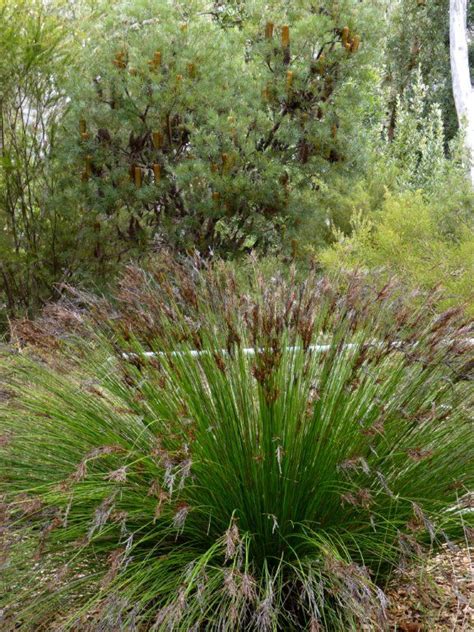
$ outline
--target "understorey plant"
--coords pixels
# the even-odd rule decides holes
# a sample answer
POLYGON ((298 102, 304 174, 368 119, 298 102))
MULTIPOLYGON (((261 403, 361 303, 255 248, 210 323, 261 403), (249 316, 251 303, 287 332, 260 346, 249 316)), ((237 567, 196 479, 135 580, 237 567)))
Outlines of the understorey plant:
MULTIPOLYGON (((453 548, 470 533, 473 435, 469 420, 473 405, 468 373, 472 363, 472 332, 460 309, 436 312, 437 293, 415 300, 395 280, 378 289, 358 273, 338 284, 310 273, 304 282, 256 274, 240 285, 225 265, 204 263, 197 258, 176 264, 164 258, 147 271, 129 267, 112 304, 76 293, 70 311, 56 309, 57 317, 74 326, 67 336, 60 336, 61 324, 54 331, 66 361, 51 361, 33 349, 3 364, 6 394, 1 411, 1 455, 5 589, 2 606, 5 623, 21 630, 351 630, 386 628, 384 586, 389 576, 430 549, 445 544, 453 548)), ((53 337, 51 318, 42 333, 53 337)))

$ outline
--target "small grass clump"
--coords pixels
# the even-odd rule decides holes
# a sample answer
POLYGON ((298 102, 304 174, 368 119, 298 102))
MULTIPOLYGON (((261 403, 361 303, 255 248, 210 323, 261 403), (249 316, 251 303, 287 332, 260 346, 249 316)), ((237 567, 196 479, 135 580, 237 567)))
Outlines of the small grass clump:
POLYGON ((395 281, 378 290, 355 274, 339 288, 312 274, 303 282, 258 276, 241 287, 227 268, 192 260, 180 264, 161 261, 149 272, 129 267, 114 303, 90 301, 65 319, 75 327, 62 344, 63 360, 46 361, 43 354, 20 355, 3 367, 9 395, 1 408, 1 459, 8 588, 2 601, 5 620, 19 629, 144 630, 341 630, 386 628, 385 581, 394 570, 420 555, 424 548, 463 541, 469 528, 472 478, 472 391, 468 387, 471 331, 457 308, 436 316, 434 294, 414 302, 395 281))

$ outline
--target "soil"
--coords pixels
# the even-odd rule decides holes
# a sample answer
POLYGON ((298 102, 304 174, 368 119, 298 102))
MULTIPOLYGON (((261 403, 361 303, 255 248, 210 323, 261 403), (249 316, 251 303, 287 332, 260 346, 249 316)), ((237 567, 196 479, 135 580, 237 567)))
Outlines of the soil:
POLYGON ((468 548, 449 550, 447 546, 443 551, 430 558, 423 568, 412 568, 393 580, 387 594, 390 601, 389 614, 389 629, 398 632, 423 632, 474 631, 474 579, 473 550, 468 548))

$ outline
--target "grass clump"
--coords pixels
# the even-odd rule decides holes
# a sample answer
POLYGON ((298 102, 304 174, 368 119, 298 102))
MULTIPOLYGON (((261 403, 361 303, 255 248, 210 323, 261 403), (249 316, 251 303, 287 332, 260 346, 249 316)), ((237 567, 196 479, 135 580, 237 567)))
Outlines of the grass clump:
POLYGON ((179 264, 161 261, 150 272, 129 268, 113 305, 94 299, 80 312, 63 320, 75 323, 73 335, 65 343, 70 365, 21 356, 4 367, 10 396, 2 407, 1 482, 10 558, 6 564, 10 589, 4 596, 4 616, 20 629, 53 629, 60 612, 60 629, 241 630, 317 630, 382 629, 386 626, 384 584, 389 574, 427 547, 462 540, 472 514, 465 511, 472 482, 472 434, 469 421, 472 393, 468 387, 470 329, 457 308, 435 316, 434 293, 411 307, 410 296, 394 282, 377 291, 356 274, 343 284, 344 290, 312 274, 303 283, 256 275, 243 289, 228 269, 194 260, 179 264), (37 565, 50 569, 41 582, 34 570, 37 565))

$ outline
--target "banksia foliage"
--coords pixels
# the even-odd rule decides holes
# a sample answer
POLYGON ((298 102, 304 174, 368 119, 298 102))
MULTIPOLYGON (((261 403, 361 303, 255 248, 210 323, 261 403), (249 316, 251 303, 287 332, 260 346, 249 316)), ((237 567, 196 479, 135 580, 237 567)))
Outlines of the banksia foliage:
POLYGON ((10 397, 0 413, 4 439, 0 447, 6 533, 11 535, 8 568, 14 579, 4 598, 4 614, 18 629, 54 629, 53 612, 62 610, 61 629, 225 630, 315 630, 384 629, 385 623, 384 581, 391 571, 419 555, 425 546, 454 545, 473 516, 466 510, 472 478, 472 430, 465 368, 472 356, 471 333, 459 309, 432 317, 435 295, 414 307, 396 282, 377 290, 356 274, 338 286, 312 275, 303 282, 256 276, 242 287, 224 266, 207 267, 197 258, 179 265, 162 258, 150 272, 129 267, 113 305, 75 293, 81 307, 81 328, 66 336, 72 317, 62 318, 69 370, 22 356, 5 370, 10 397), (39 583, 33 565, 48 569, 39 583))
MULTIPOLYGON (((79 203, 90 218, 107 216, 102 229, 103 255, 99 258, 100 270, 115 265, 117 258, 139 256, 145 246, 153 246, 156 235, 167 245, 187 252, 191 249, 223 255, 247 252, 250 245, 261 254, 288 250, 281 227, 292 233, 306 220, 322 228, 314 238, 319 242, 328 238, 324 189, 313 191, 315 181, 322 179, 329 185, 340 178, 362 176, 365 165, 362 137, 364 103, 373 107, 370 66, 381 30, 374 27, 375 11, 362 3, 352 0, 336 15, 317 16, 311 3, 300 3, 288 13, 286 2, 266 3, 260 0, 235 12, 225 2, 217 12, 210 11, 203 0, 192 2, 186 11, 186 25, 178 2, 162 1, 159 20, 149 2, 135 6, 121 0, 81 54, 80 75, 68 87, 70 106, 65 117, 66 133, 61 148, 68 167, 65 172, 78 173, 85 153, 92 154, 94 167, 86 186, 78 186, 79 203), (207 183, 202 180, 203 163, 218 162, 223 152, 237 155, 230 180, 219 170, 207 183), (275 194, 275 175, 286 169, 294 175, 283 196, 275 194), (71 149, 70 132, 76 137, 79 117, 87 118, 87 148, 81 140, 71 149), (223 203, 218 208, 211 200, 210 190, 219 190, 223 200, 234 199, 232 217, 228 217, 223 203), (362 54, 352 55, 355 29, 367 40, 362 54), (137 164, 143 169, 142 186, 130 186, 135 177, 123 178, 137 164), (330 121, 337 117, 343 122, 336 145, 330 133, 330 121), (159 189, 151 175, 156 161, 163 165, 159 189), (140 217, 140 230, 128 229, 140 217), (227 122, 230 112, 236 121, 231 127, 227 122), (349 51, 339 49, 340 37, 349 51)), ((332 220, 346 228, 346 218, 334 213, 332 220)))

